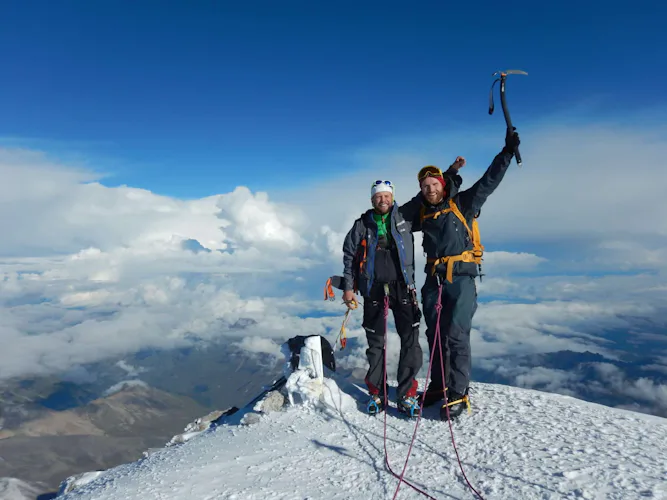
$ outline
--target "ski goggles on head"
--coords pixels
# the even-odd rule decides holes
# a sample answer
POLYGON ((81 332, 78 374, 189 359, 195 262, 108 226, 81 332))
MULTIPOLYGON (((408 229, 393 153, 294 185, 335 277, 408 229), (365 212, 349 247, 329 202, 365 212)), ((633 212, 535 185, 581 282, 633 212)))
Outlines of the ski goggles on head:
POLYGON ((443 173, 442 173, 441 169, 435 166, 430 165, 422 168, 419 172, 417 176, 419 182, 430 176, 435 177, 443 177, 443 173))
POLYGON ((385 192, 391 193, 393 196, 394 192, 394 187, 391 181, 385 180, 376 180, 371 187, 371 197, 378 193, 385 192))
POLYGON ((383 185, 383 184, 389 187, 393 190, 393 184, 388 180, 377 180, 373 183, 372 187, 383 185))

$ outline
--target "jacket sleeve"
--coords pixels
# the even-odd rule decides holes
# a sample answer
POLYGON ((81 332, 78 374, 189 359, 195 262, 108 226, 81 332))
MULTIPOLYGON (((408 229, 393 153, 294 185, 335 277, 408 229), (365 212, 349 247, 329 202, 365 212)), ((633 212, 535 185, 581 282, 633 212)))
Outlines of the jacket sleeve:
POLYGON ((481 208, 488 198, 496 189, 502 180, 510 164, 513 154, 503 150, 496 156, 491 164, 481 178, 472 186, 468 189, 463 191, 459 194, 459 198, 463 215, 467 217, 475 215, 481 208))
POLYGON ((459 173, 457 169, 451 166, 450 166, 448 170, 443 174, 447 176, 448 176, 456 186, 458 188, 461 186, 462 182, 462 178, 459 173))
POLYGON ((364 228, 360 219, 357 219, 346 236, 343 245, 343 258, 344 270, 343 274, 344 280, 344 291, 353 290, 354 286, 354 274, 357 270, 354 269, 354 260, 359 246, 364 234, 364 228))
POLYGON ((411 232, 417 232, 421 230, 420 211, 424 199, 422 194, 419 191, 416 196, 398 208, 399 212, 405 221, 410 222, 411 232))

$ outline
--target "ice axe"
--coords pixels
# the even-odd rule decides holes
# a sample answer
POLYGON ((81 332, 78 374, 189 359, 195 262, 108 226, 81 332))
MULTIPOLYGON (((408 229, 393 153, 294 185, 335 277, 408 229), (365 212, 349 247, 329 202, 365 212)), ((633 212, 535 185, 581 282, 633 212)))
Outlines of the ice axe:
MULTIPOLYGON (((506 70, 495 72, 492 76, 500 75, 492 84, 489 97, 489 114, 492 115, 494 110, 493 90, 496 83, 500 80, 500 91, 501 103, 506 123, 510 132, 514 131, 509 111, 507 105, 505 93, 505 82, 508 75, 513 74, 527 75, 526 72, 519 70, 506 70)), ((522 165, 522 159, 519 151, 517 147, 515 154, 516 160, 519 167, 522 165)))

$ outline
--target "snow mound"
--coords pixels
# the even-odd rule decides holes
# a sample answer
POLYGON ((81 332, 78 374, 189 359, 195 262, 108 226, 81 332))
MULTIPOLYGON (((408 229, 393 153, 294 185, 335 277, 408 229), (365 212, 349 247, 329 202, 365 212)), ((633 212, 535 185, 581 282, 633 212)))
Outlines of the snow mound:
POLYGON ((33 500, 42 493, 42 490, 26 482, 16 478, 2 477, 0 480, 0 499, 5 500, 33 500))
POLYGON ((341 390, 333 379, 328 378, 324 380, 322 393, 320 399, 321 403, 325 408, 343 413, 347 413, 351 411, 357 411, 357 404, 356 400, 346 393, 341 390))
POLYGON ((334 379, 330 378, 325 378, 320 381, 316 378, 310 378, 306 372, 297 369, 288 379, 285 388, 292 405, 301 406, 306 406, 327 411, 346 412, 352 410, 357 411, 357 403, 352 397, 341 390, 334 379))
POLYGON ((105 471, 92 471, 90 472, 86 472, 71 476, 62 482, 61 482, 58 494, 59 496, 69 492, 86 485, 92 481, 96 479, 105 473, 105 471))
MULTIPOLYGON (((135 500, 150 498, 179 499, 246 499, 250 500, 311 498, 344 499, 392 498, 398 482, 384 465, 384 416, 370 417, 362 411, 368 395, 362 388, 337 378, 323 383, 322 398, 314 405, 288 405, 281 411, 264 414, 256 425, 246 426, 226 423, 186 443, 114 469, 63 497, 64 499, 135 500)), ((467 477, 485 499, 553 499, 570 498, 624 500, 634 498, 667 499, 667 419, 602 406, 563 396, 505 386, 479 383, 471 388, 472 415, 465 414, 452 425, 456 446, 467 477)), ((435 498, 474 499, 461 474, 447 424, 439 420, 439 405, 425 409, 404 477, 435 498)), ((416 423, 398 415, 394 406, 387 411, 387 451, 389 464, 398 474, 402 470, 416 423)), ((403 484, 398 499, 425 498, 403 484)))
POLYGON ((325 378, 323 365, 321 340, 319 336, 312 336, 304 339, 304 345, 300 352, 298 367, 293 371, 287 345, 283 344, 282 349, 287 359, 284 369, 284 374, 287 378, 284 388, 290 405, 300 404, 314 408, 318 408, 330 411, 347 411, 351 409, 356 409, 356 402, 348 395, 340 390, 334 379, 330 378, 325 378))
POLYGON ((233 408, 228 408, 227 410, 223 411, 218 410, 211 412, 205 416, 196 419, 185 427, 184 432, 173 437, 166 445, 167 447, 182 444, 199 435, 211 428, 214 422, 229 412, 233 408))

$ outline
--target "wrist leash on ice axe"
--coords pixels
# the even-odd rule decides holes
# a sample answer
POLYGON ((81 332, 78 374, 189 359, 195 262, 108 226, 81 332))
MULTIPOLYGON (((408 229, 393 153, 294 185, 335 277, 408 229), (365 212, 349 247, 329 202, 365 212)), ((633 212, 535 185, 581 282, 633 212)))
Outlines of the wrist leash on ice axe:
MULTIPOLYGON (((492 84, 489 96, 489 114, 492 115, 494 111, 493 89, 496 83, 500 81, 500 91, 501 105, 508 130, 512 133, 514 130, 507 105, 505 93, 505 83, 508 75, 512 74, 529 75, 525 72, 520 70, 506 70, 495 72, 492 76, 500 75, 492 84)), ((518 166, 522 167, 522 159, 518 147, 515 149, 515 156, 518 166)))
MULTIPOLYGON (((348 306, 348 308, 346 312, 338 335, 334 343, 334 350, 339 341, 341 350, 346 347, 347 339, 346 328, 350 315, 351 311, 357 308, 359 304, 354 300, 349 301, 343 301, 344 304, 348 306)), ((335 301, 335 294, 332 288, 344 289, 344 281, 342 277, 338 276, 333 276, 327 279, 324 289, 324 300, 335 301)))

